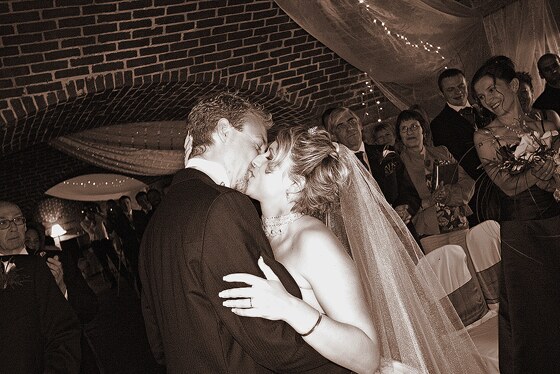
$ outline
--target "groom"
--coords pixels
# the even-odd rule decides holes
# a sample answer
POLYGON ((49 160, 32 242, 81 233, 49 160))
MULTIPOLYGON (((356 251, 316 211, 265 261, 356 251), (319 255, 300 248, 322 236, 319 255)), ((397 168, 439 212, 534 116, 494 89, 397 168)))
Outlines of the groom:
MULTIPOLYGON (((177 173, 165 197, 154 214, 144 234, 140 256, 140 275, 142 283, 142 307, 150 345, 157 361, 167 366, 168 373, 247 373, 300 372, 335 373, 348 371, 325 359, 304 342, 302 338, 288 325, 280 321, 267 321, 263 319, 239 317, 223 306, 218 294, 221 290, 232 287, 222 280, 228 273, 250 273, 262 276, 256 261, 261 255, 279 277, 288 292, 301 297, 299 288, 284 267, 274 260, 271 248, 261 228, 261 222, 249 198, 244 195, 253 159, 267 149, 267 128, 272 125, 271 115, 259 107, 234 94, 220 93, 203 99, 193 107, 188 117, 187 130, 193 137, 193 150, 185 168, 177 173)), ((309 321, 310 329, 316 321, 309 321)), ((246 307, 251 307, 249 298, 246 307)))

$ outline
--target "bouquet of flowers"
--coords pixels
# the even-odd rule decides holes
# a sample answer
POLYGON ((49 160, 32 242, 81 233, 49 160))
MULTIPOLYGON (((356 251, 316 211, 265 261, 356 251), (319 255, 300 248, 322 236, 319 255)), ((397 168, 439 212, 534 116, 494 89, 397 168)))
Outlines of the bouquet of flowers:
POLYGON ((522 135, 519 144, 505 145, 500 147, 497 151, 498 162, 497 163, 499 170, 507 171, 510 175, 516 175, 525 171, 536 163, 551 158, 558 159, 557 165, 560 165, 560 157, 552 147, 554 137, 558 135, 558 131, 547 131, 541 135, 540 133, 534 131, 522 135))

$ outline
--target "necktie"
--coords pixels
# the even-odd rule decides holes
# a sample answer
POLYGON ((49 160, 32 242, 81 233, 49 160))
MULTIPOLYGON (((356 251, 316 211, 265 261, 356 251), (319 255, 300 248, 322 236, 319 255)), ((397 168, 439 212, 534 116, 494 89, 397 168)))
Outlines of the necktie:
POLYGON ((459 110, 459 114, 469 122, 472 126, 476 128, 476 114, 474 108, 470 107, 466 107, 459 110))
POLYGON ((371 171, 368 164, 367 163, 365 159, 365 155, 363 151, 357 151, 359 152, 355 152, 355 154, 358 159, 371 174, 371 171))

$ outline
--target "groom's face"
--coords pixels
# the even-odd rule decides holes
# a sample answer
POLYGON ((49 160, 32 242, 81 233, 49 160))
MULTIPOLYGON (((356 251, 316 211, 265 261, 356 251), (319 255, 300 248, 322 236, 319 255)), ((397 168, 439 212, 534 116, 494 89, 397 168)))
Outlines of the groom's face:
POLYGON ((248 179, 251 174, 250 168, 252 168, 251 163, 256 156, 265 152, 267 147, 267 133, 265 124, 256 116, 252 115, 248 115, 244 121, 244 125, 241 131, 235 130, 235 137, 232 142, 231 146, 235 152, 235 157, 232 163, 232 188, 244 193, 246 192, 248 179))

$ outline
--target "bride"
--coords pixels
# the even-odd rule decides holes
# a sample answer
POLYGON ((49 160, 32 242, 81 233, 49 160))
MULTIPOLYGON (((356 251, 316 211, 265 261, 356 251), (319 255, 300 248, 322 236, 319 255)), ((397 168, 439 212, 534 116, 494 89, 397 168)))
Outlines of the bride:
POLYGON ((231 274, 223 278, 228 282, 246 283, 249 287, 231 288, 220 293, 224 305, 240 316, 282 320, 291 325, 311 346, 328 359, 357 373, 371 373, 378 370, 382 373, 484 373, 485 366, 448 299, 444 296, 440 301, 441 290, 437 288, 438 281, 431 269, 416 265, 422 254, 399 217, 386 202, 371 176, 348 149, 333 143, 327 131, 296 126, 281 131, 266 153, 253 160, 253 170, 248 183, 247 194, 261 203, 264 230, 271 244, 276 259, 286 267, 301 289, 303 301, 287 293, 270 268, 260 258, 259 265, 267 279, 248 274, 231 274), (329 227, 316 217, 326 217, 329 227))

